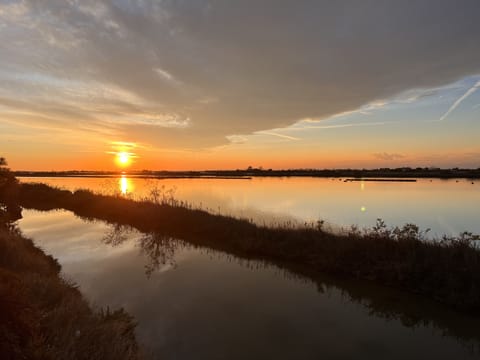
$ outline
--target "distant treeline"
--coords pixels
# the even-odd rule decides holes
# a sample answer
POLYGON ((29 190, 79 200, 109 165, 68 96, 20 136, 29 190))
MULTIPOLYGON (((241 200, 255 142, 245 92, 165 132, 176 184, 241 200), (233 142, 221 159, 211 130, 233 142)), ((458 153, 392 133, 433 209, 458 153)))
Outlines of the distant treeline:
MULTIPOLYGON (((150 178, 237 178, 264 177, 298 177, 357 178, 431 178, 450 179, 455 178, 480 179, 480 168, 476 169, 467 169, 453 168, 449 169, 431 168, 412 168, 408 167, 396 168, 362 169, 293 169, 279 170, 248 167, 247 169, 225 170, 185 171, 153 171, 149 170, 135 171, 129 171, 127 175, 132 176, 150 178)), ((126 173, 115 171, 17 171, 13 173, 17 176, 24 177, 103 177, 118 176, 126 173)))

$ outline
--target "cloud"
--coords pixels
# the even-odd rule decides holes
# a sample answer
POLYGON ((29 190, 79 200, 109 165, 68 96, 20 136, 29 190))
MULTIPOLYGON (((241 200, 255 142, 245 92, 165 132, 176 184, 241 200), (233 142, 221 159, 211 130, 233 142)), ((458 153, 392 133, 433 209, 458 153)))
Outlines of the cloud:
POLYGON ((427 98, 435 96, 437 96, 439 92, 439 91, 438 87, 437 89, 414 89, 406 92, 403 97, 397 99, 395 100, 399 103, 411 103, 427 98))
POLYGON ((303 126, 302 122, 298 123, 300 126, 291 127, 283 129, 277 129, 277 131, 281 130, 290 131, 299 131, 317 129, 331 129, 346 128, 353 127, 376 126, 383 126, 383 125, 396 123, 396 121, 391 121, 387 122, 375 122, 353 123, 340 124, 328 125, 318 125, 310 126, 312 125, 303 126))
POLYGON ((114 141, 109 144, 109 151, 106 151, 107 154, 117 155, 120 153, 124 153, 128 154, 129 157, 134 158, 139 158, 138 154, 133 151, 139 146, 139 145, 135 143, 118 141, 114 141))
POLYGON ((160 68, 156 68, 152 70, 158 74, 161 78, 167 81, 173 85, 179 85, 182 83, 177 79, 170 73, 160 68))
POLYGON ((388 161, 392 161, 404 158, 405 156, 406 155, 395 153, 390 153, 385 152, 381 153, 376 153, 372 155, 376 158, 376 159, 388 161))
POLYGON ((238 135, 229 135, 227 137, 230 143, 235 144, 243 144, 247 142, 248 142, 248 138, 244 136, 238 135))
POLYGON ((269 131, 262 131, 254 133, 260 135, 265 135, 277 137, 288 140, 300 140, 300 138, 295 137, 283 134, 281 134, 269 131))
POLYGON ((466 91, 461 97, 457 99, 445 113, 440 117, 438 121, 442 121, 446 119, 452 111, 454 111, 462 102, 476 91, 480 86, 480 81, 478 81, 478 82, 466 91))
POLYGON ((213 147, 227 143, 230 135, 255 133, 284 127, 306 118, 321 119, 359 109, 375 110, 385 105, 376 99, 386 99, 410 89, 440 86, 467 75, 480 72, 480 49, 477 45, 480 25, 476 17, 480 9, 478 0, 427 0, 419 2, 387 1, 242 1, 234 3, 213 0, 185 1, 103 1, 25 0, 0 2, 0 96, 3 100, 0 119, 8 117, 7 113, 21 112, 23 124, 34 123, 40 119, 54 119, 56 126, 100 128, 106 126, 122 138, 156 145, 183 148, 213 147))

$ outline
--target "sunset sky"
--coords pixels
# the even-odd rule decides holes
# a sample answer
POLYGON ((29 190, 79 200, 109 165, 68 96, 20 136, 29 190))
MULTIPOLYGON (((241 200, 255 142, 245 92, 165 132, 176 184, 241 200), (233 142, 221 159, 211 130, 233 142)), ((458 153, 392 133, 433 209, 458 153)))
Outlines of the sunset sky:
POLYGON ((262 166, 266 168, 362 168, 407 166, 480 167, 480 0, 366 1, 253 1, 57 0, 0 0, 0 153, 14 170, 113 170, 122 166, 117 153, 130 157, 130 169, 230 169, 262 166))

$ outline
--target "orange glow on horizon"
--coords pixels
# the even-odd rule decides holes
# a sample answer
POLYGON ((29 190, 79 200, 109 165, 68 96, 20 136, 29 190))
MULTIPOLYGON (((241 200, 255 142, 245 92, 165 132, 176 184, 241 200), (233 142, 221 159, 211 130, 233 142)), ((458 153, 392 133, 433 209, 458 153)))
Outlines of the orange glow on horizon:
MULTIPOLYGON (((90 152, 76 151, 69 152, 56 149, 47 152, 33 151, 12 153, 6 152, 0 155, 5 156, 11 169, 15 171, 64 171, 77 170, 100 171, 120 171, 163 170, 179 171, 198 170, 225 170, 245 169, 249 166, 277 169, 301 168, 372 168, 405 166, 418 167, 427 167, 432 165, 431 157, 448 159, 444 162, 439 161, 434 164, 443 167, 451 167, 455 165, 472 167, 465 155, 468 149, 461 148, 454 152, 441 152, 434 154, 424 150, 417 151, 413 154, 394 162, 387 162, 376 159, 372 155, 373 150, 357 151, 353 153, 347 149, 331 151, 327 149, 317 148, 299 149, 295 148, 281 152, 277 150, 265 149, 261 150, 246 148, 242 149, 224 148, 220 150, 200 151, 170 151, 166 148, 144 150, 144 147, 121 144, 101 143, 90 152), (127 156, 118 156, 125 152, 127 156)), ((371 184, 365 184, 366 189, 371 184)))

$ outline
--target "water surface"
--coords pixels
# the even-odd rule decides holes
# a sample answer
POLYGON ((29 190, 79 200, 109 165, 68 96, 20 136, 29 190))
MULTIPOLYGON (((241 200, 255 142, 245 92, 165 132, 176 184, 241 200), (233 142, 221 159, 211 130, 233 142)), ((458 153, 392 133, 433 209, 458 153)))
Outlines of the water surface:
POLYGON ((134 230, 101 222, 87 222, 66 211, 42 212, 24 209, 19 228, 48 253, 59 259, 65 276, 79 284, 82 292, 90 301, 99 306, 123 307, 138 320, 137 334, 140 342, 155 359, 350 359, 357 358, 380 359, 430 358, 437 359, 468 359, 476 357, 468 346, 479 344, 479 321, 452 311, 429 301, 391 290, 359 282, 341 282, 327 278, 321 279, 305 279, 260 262, 242 260, 227 254, 202 248, 194 248, 178 239, 165 238, 156 234, 142 234, 134 230))
POLYGON ((440 236, 444 234, 455 235, 464 231, 480 233, 479 211, 480 197, 480 182, 463 179, 456 180, 420 179, 413 183, 397 182, 345 182, 341 179, 295 177, 289 178, 254 178, 249 180, 229 179, 164 179, 160 180, 135 178, 126 176, 118 178, 22 178, 21 181, 43 182, 71 190, 85 188, 104 193, 118 193, 138 199, 148 197, 153 188, 163 190, 165 194, 210 211, 233 215, 252 219, 258 223, 270 223, 290 221, 309 222, 321 219, 335 226, 349 227, 354 224, 364 227, 370 227, 374 225, 377 218, 381 218, 391 226, 412 223, 419 225, 423 229, 431 228, 431 235, 440 236))

